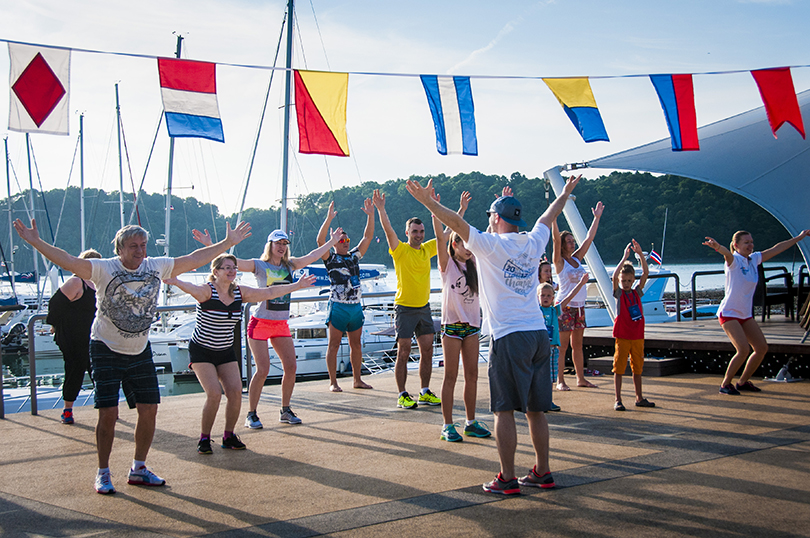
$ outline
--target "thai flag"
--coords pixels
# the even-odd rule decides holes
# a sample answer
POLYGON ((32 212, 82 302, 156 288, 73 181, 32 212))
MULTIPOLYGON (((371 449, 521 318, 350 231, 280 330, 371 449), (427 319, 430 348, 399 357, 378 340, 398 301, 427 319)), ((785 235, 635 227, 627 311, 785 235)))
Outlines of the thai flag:
POLYGON ((168 132, 171 137, 197 137, 224 142, 224 134, 218 106, 216 91, 216 64, 212 63, 177 59, 158 58, 158 65, 161 90, 168 132))
POLYGON ((662 265, 662 257, 654 250, 650 252, 649 257, 652 261, 656 262, 658 265, 662 265))
POLYGON ((472 93, 469 77, 452 76, 420 75, 421 80, 426 93, 434 124, 436 135, 436 143, 438 152, 443 155, 454 154, 477 155, 477 142, 472 93))

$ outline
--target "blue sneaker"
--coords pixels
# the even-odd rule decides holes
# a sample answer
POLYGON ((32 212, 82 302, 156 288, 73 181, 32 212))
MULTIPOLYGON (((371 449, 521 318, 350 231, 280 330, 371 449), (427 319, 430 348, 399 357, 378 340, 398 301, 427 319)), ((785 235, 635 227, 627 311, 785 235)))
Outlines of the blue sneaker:
POLYGON ((459 442, 463 440, 462 436, 456 431, 457 424, 451 424, 443 426, 441 433, 440 439, 450 442, 459 442))
POLYGON ((485 425, 476 420, 475 420, 470 424, 465 426, 463 431, 464 435, 477 437, 480 438, 491 437, 491 432, 487 429, 485 425))

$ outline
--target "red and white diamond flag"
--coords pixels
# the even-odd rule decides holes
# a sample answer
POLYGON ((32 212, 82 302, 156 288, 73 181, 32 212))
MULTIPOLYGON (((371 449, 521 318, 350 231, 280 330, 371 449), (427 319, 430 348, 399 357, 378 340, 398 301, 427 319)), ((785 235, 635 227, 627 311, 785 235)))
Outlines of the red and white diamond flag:
POLYGON ((10 98, 9 129, 13 131, 65 135, 69 135, 69 97, 70 49, 55 48, 9 43, 10 71, 10 98))

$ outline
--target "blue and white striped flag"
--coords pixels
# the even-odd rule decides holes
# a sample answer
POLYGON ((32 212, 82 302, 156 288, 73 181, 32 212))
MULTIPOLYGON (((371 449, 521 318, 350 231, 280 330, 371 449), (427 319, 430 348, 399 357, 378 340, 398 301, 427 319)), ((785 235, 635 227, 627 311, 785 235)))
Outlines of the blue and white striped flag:
POLYGON ((443 155, 453 154, 478 155, 474 112, 474 107, 469 77, 452 76, 421 75, 420 78, 425 89, 435 128, 437 147, 438 152, 443 155))

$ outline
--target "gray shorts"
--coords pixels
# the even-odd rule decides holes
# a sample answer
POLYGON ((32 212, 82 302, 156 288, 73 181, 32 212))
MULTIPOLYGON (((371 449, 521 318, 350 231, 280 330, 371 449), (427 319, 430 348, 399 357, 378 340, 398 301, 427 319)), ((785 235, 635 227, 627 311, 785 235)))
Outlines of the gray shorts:
POLYGON ((400 305, 396 305, 395 310, 396 339, 411 339, 415 334, 417 338, 425 334, 434 334, 435 332, 430 306, 428 303, 423 307, 409 307, 400 305))
POLYGON ((491 412, 515 411, 527 412, 541 412, 549 410, 552 403, 549 359, 550 355, 550 346, 547 330, 537 330, 511 333, 492 342, 490 348, 488 374, 490 388, 491 412))

